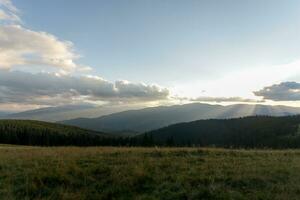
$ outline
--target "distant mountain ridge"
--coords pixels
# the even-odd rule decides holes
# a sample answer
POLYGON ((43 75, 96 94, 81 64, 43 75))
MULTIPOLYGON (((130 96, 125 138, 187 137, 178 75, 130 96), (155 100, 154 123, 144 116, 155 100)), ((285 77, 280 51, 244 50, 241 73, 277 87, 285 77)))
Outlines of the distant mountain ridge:
POLYGON ((7 116, 8 115, 12 114, 13 113, 2 111, 0 111, 0 118, 3 117, 7 116))
POLYGON ((183 122, 187 122, 204 119, 221 119, 241 117, 257 115, 282 116, 300 114, 300 108, 283 106, 254 105, 242 104, 230 105, 226 106, 206 104, 196 103, 189 104, 170 106, 166 106, 154 107, 137 110, 132 110, 116 113, 115 113, 97 118, 80 118, 69 120, 59 122, 61 123, 71 125, 98 131, 112 132, 125 131, 132 131, 141 133, 160 128, 173 124, 183 122))
MULTIPOLYGON (((48 107, 21 112, 15 113, 0 113, 0 119, 15 119, 34 120, 52 122, 67 120, 83 117, 89 117, 87 118, 97 117, 123 111, 132 109, 131 106, 124 105, 102 106, 98 106, 91 104, 82 104, 84 105, 78 104, 80 105, 66 105, 54 107, 48 107)), ((139 106, 138 106, 138 108, 144 108, 139 106)))
POLYGON ((76 112, 88 109, 94 108, 94 106, 88 105, 67 105, 65 106, 49 107, 37 109, 21 112, 3 115, 1 116, 0 117, 4 119, 19 119, 36 120, 52 122, 65 119, 72 118, 72 112, 76 112))

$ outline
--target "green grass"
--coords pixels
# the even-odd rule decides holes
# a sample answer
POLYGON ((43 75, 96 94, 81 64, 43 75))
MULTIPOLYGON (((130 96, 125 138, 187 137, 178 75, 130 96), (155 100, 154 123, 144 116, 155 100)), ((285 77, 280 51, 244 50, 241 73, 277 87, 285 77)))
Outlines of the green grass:
POLYGON ((288 199, 300 199, 300 150, 284 150, 280 151, 264 150, 235 150, 213 149, 181 148, 111 148, 91 147, 87 148, 69 147, 53 147, 49 148, 18 146, 5 146, 0 146, 0 198, 5 199, 139 199, 168 199, 172 200, 181 199, 288 199))

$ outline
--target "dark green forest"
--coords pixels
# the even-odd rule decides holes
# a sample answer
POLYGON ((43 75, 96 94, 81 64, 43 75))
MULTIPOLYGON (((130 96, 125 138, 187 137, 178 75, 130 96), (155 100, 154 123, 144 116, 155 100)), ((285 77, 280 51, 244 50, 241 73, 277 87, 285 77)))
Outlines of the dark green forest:
POLYGON ((107 133, 93 131, 80 128, 73 126, 38 121, 28 120, 0 120, 0 143, 5 144, 31 145, 34 146, 147 146, 154 145, 153 141, 149 142, 147 136, 141 138, 131 137, 126 137, 118 136, 114 133, 109 134, 107 133))
POLYGON ((31 145, 44 146, 201 146, 212 146, 230 148, 300 148, 300 132, 299 128, 300 120, 300 116, 275 117, 265 116, 253 116, 249 117, 230 119, 218 119, 202 120, 186 123, 181 123, 145 133, 140 135, 128 137, 117 136, 112 133, 105 133, 87 130, 72 126, 37 121, 23 120, 0 120, 0 143, 9 144, 31 145))
POLYGON ((24 120, 0 120, 0 143, 11 144, 29 145, 48 146, 65 146, 69 145, 84 146, 96 145, 102 142, 104 143, 108 136, 107 134, 102 133, 83 129, 71 126, 62 125, 58 124, 38 121, 24 120))
POLYGON ((300 116, 273 117, 267 116, 254 116, 249 117, 230 119, 218 119, 202 120, 186 123, 182 123, 173 125, 147 133, 148 136, 157 144, 163 144, 179 146, 191 146, 189 145, 204 146, 231 147, 236 148, 300 148, 300 133, 299 128, 300 120, 300 116))

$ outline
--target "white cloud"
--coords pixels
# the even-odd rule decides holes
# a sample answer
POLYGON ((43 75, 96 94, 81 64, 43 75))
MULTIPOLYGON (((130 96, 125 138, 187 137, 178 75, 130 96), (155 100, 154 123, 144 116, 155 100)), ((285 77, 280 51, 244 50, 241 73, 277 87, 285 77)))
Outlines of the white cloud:
POLYGON ((0 20, 8 20, 9 18, 9 17, 6 12, 5 12, 2 10, 0 10, 0 20))
POLYGON ((143 98, 151 100, 152 98, 153 100, 160 99, 165 99, 169 94, 169 90, 165 88, 163 88, 157 85, 147 85, 143 83, 133 83, 126 81, 116 81, 115 83, 115 87, 120 97, 127 98, 133 97, 138 98, 143 98))
POLYGON ((45 32, 38 32, 23 28, 19 25, 4 25, 0 27, 0 69, 9 69, 18 65, 44 66, 48 66, 55 67, 61 70, 69 72, 73 70, 79 66, 73 61, 79 57, 74 53, 72 42, 62 41, 52 35, 45 32))
POLYGON ((19 23, 21 22, 21 20, 19 16, 19 10, 14 6, 10 0, 0 0, 0 22, 4 22, 19 23))
POLYGON ((78 64, 76 61, 79 57, 75 52, 72 42, 61 40, 51 34, 44 32, 31 30, 24 27, 20 24, 19 11, 12 3, 10 0, 0 0, 0 69, 11 69, 20 66, 41 67, 42 69, 46 69, 50 67, 57 69, 61 73, 68 73, 78 69, 80 72, 91 70, 90 67, 78 64))

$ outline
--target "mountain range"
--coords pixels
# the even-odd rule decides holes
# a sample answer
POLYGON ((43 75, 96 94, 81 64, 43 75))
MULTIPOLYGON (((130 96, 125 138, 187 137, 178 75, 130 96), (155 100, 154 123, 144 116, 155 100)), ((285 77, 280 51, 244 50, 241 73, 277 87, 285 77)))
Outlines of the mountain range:
POLYGON ((224 106, 220 105, 215 105, 196 103, 191 104, 153 107, 136 110, 132 110, 110 114, 96 118, 79 118, 70 120, 60 121, 62 124, 72 125, 97 131, 112 132, 118 132, 122 131, 131 132, 137 132, 141 133, 160 128, 173 124, 184 122, 188 122, 203 119, 224 119, 257 115, 280 116, 284 116, 300 114, 300 108, 294 107, 280 106, 258 105, 240 104, 224 106))
POLYGON ((280 116, 284 116, 300 114, 300 108, 296 107, 262 105, 237 104, 224 106, 199 103, 191 103, 193 104, 188 104, 168 106, 151 107, 133 110, 132 107, 126 106, 96 106, 88 104, 84 105, 72 105, 53 107, 44 108, 17 113, 10 114, 4 113, 0 113, 0 118, 5 119, 23 119, 44 121, 51 122, 57 122, 68 125, 72 125, 96 131, 108 132, 128 135, 129 134, 136 134, 145 132, 182 122, 187 122, 204 119, 223 119, 257 115, 280 116))
POLYGON ((134 136, 128 137, 120 137, 102 132, 91 131, 73 126, 38 121, 26 120, 0 120, 0 143, 5 144, 12 144, 46 146, 66 146, 70 145, 75 146, 205 146, 209 146, 231 148, 277 148, 281 149, 288 148, 300 148, 300 115, 293 116, 282 116, 278 117, 270 116, 253 116, 229 119, 209 119, 175 124, 134 136))
POLYGON ((21 112, 13 113, 3 112, 2 114, 0 111, 0 119, 18 119, 37 120, 42 121, 53 122, 67 120, 82 117, 86 117, 90 118, 95 117, 99 117, 104 115, 108 115, 114 113, 127 110, 133 108, 129 106, 120 105, 108 106, 96 106, 92 104, 76 105, 68 105, 52 107, 48 107, 21 112))

